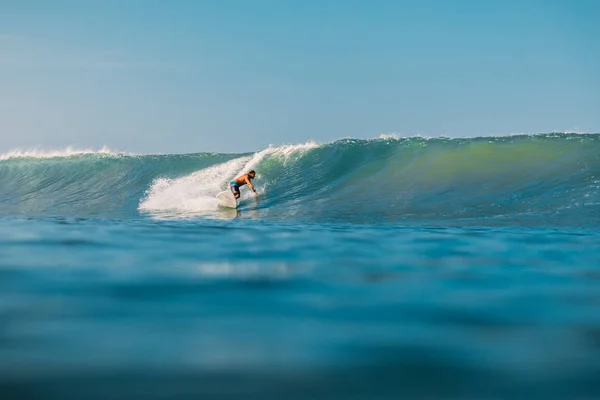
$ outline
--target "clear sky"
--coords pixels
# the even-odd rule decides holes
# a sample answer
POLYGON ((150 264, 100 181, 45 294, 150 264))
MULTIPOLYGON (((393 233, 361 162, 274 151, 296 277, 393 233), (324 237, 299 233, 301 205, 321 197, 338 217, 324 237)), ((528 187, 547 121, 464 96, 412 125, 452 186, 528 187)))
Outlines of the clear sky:
POLYGON ((0 0, 0 150, 73 147, 109 148, 140 153, 227 152, 255 151, 272 144, 332 141, 343 137, 372 138, 391 131, 403 136, 423 135, 461 137, 572 130, 590 132, 600 132, 600 1, 594 0, 389 0, 92 0, 0 0))

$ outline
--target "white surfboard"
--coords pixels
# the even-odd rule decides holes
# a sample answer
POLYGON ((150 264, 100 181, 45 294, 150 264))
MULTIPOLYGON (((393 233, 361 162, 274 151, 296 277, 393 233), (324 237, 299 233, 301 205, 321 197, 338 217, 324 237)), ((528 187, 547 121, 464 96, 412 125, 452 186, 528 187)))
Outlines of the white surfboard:
POLYGON ((216 198, 221 206, 231 208, 237 208, 237 202, 231 190, 227 190, 217 194, 216 198))

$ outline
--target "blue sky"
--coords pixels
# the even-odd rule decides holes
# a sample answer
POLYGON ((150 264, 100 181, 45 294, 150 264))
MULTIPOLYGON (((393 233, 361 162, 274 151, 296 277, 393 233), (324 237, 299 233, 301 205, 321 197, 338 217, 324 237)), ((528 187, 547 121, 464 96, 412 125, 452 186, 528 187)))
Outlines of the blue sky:
POLYGON ((589 0, 422 1, 282 0, 132 0, 60 1, 0 0, 0 151, 22 148, 102 147, 141 153, 236 152, 259 150, 271 144, 325 142, 345 137, 372 138, 391 131, 403 136, 423 135, 461 137, 572 130, 590 132, 600 132, 600 2, 589 0))

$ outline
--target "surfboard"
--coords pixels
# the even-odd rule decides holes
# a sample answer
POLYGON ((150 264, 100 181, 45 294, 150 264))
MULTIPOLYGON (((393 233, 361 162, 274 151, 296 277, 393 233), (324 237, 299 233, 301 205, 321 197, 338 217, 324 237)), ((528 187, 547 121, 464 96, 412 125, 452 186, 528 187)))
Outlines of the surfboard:
POLYGON ((226 190, 217 194, 216 198, 220 205, 224 207, 233 208, 237 208, 237 202, 231 190, 226 190))

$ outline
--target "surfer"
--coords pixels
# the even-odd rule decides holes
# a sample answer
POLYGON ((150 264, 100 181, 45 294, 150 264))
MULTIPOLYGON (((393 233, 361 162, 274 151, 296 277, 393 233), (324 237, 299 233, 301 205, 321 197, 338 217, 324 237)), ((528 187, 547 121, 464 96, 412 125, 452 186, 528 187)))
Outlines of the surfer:
POLYGON ((234 195, 237 200, 240 196, 239 188, 247 184, 250 189, 256 194, 257 193, 251 181, 251 180, 255 178, 255 170, 251 170, 246 174, 242 175, 230 181, 230 188, 234 195))

